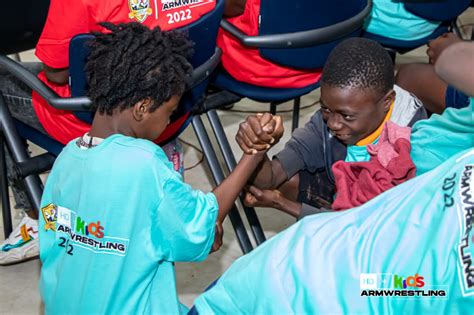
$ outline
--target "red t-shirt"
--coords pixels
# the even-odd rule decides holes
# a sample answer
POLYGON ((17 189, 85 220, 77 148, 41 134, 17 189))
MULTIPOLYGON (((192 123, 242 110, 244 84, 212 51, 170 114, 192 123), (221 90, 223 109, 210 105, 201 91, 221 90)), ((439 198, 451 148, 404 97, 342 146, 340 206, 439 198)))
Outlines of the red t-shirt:
MULTIPOLYGON (((68 52, 70 39, 77 34, 104 30, 98 23, 102 22, 123 23, 137 21, 151 28, 159 26, 164 30, 175 29, 191 23, 197 20, 203 15, 214 9, 216 0, 70 0, 51 0, 48 17, 41 36, 36 47, 36 56, 45 64, 53 68, 67 68, 69 64, 69 56, 68 52)), ((55 139, 64 144, 84 134, 90 129, 90 125, 78 119, 72 112, 56 109, 51 106, 35 92, 32 93, 33 105, 36 113, 45 130, 55 139)), ((48 81, 45 74, 41 72, 38 77, 62 97, 71 97, 69 85, 60 86, 48 81)), ((180 128, 186 117, 183 117, 169 125, 157 141, 165 140, 180 128)))
MULTIPOLYGON (((243 46, 235 37, 220 29, 218 37, 218 46, 223 50, 222 63, 227 72, 234 78, 239 81, 248 83, 259 86, 278 88, 301 88, 315 83, 319 81, 322 70, 301 71, 275 64, 262 58, 259 53, 258 48, 254 48, 243 46)), ((254 36, 258 35, 258 31, 260 8, 260 0, 247 0, 245 9, 242 15, 227 20, 234 25, 244 33, 248 35, 254 36)))

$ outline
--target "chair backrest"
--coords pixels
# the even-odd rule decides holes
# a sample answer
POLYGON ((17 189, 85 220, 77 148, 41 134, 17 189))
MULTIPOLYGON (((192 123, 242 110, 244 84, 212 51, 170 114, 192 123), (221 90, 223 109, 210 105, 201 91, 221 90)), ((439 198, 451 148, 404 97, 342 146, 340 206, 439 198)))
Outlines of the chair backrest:
MULTIPOLYGON (((195 69, 203 64, 215 56, 216 41, 219 25, 224 9, 224 0, 217 0, 215 9, 203 16, 198 21, 178 29, 179 30, 187 33, 189 37, 194 43, 194 53, 190 61, 195 69)), ((71 91, 72 96, 83 96, 87 94, 87 81, 84 70, 86 61, 90 51, 87 46, 87 42, 94 36, 91 34, 79 34, 72 39, 70 43, 69 54, 69 68, 71 91)), ((190 122, 192 108, 202 100, 209 79, 206 79, 185 92, 177 109, 171 118, 170 124, 160 138, 158 143, 163 144, 175 138, 190 122)), ((75 112, 76 117, 91 124, 93 114, 90 112, 75 112)))
MULTIPOLYGON (((368 0, 333 0, 329 1, 319 0, 296 0, 292 2, 280 0, 274 0, 270 1, 261 1, 260 6, 260 20, 259 35, 269 35, 305 31, 329 26, 348 19, 360 13, 367 5, 368 0)), ((323 67, 329 53, 344 38, 361 35, 359 29, 348 36, 316 46, 304 48, 278 49, 259 49, 261 56, 266 59, 275 63, 294 68, 307 69, 314 69, 323 67)))
POLYGON ((4 13, 0 22, 0 53, 5 55, 15 53, 34 48, 39 38, 46 20, 50 1, 48 0, 26 0, 24 1, 2 1, 2 11, 4 13))
POLYGON ((437 0, 415 1, 405 1, 404 7, 408 11, 423 18, 430 20, 437 21, 449 21, 453 20, 469 7, 471 3, 471 0, 437 0))

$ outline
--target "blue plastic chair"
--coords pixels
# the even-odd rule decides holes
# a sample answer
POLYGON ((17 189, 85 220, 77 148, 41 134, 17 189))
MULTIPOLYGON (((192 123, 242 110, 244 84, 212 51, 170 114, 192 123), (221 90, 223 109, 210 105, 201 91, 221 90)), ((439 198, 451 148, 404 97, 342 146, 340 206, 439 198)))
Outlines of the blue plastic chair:
POLYGON ((369 38, 378 42, 386 48, 395 62, 395 54, 397 53, 403 54, 428 43, 428 41, 432 40, 452 29, 460 36, 460 33, 457 27, 456 21, 457 17, 469 7, 471 0, 438 0, 416 1, 405 0, 404 6, 407 11, 425 19, 438 22, 442 22, 440 26, 436 29, 430 35, 420 39, 407 41, 398 40, 375 34, 367 32, 363 32, 363 37, 369 38))
MULTIPOLYGON (((0 178, 5 238, 11 233, 12 229, 5 160, 4 143, 8 146, 16 166, 16 177, 23 180, 34 210, 38 213, 43 186, 38 174, 50 169, 56 157, 63 148, 62 144, 15 119, 11 115, 0 92, 0 165, 2 172, 0 178), (24 142, 25 138, 46 150, 47 153, 34 157, 30 157, 24 142)), ((172 136, 176 136, 192 121, 207 160, 213 171, 213 175, 218 185, 223 180, 224 175, 219 167, 219 162, 213 150, 199 114, 206 110, 203 104, 203 95, 211 73, 219 63, 221 52, 215 45, 219 24, 223 13, 224 5, 224 0, 217 0, 215 9, 194 23, 182 28, 195 43, 195 52, 191 60, 194 67, 193 75, 187 79, 187 88, 179 107, 178 113, 173 119, 178 120, 180 115, 187 115, 187 119, 172 136)), ((70 72, 73 95, 71 98, 61 98, 52 90, 20 64, 3 55, 0 55, 0 66, 7 70, 44 98, 55 108, 77 112, 79 116, 87 121, 91 119, 89 109, 90 101, 85 95, 87 88, 84 71, 85 61, 88 55, 87 42, 91 38, 91 34, 82 34, 71 40, 70 72)), ((253 248, 237 209, 235 206, 229 215, 241 247, 245 254, 253 248)))
MULTIPOLYGON (((221 23, 222 28, 237 38, 243 45, 258 48, 261 56, 265 59, 278 64, 297 69, 304 69, 309 70, 322 68, 331 50, 342 40, 346 38, 360 35, 364 18, 371 12, 371 2, 366 0, 356 0, 348 2, 343 0, 324 1, 300 0, 289 5, 284 1, 261 1, 260 8, 260 23, 258 36, 248 36, 224 19, 221 23)), ((238 81, 231 77, 225 70, 221 69, 216 74, 212 80, 212 84, 223 90, 227 90, 241 97, 246 97, 259 102, 271 102, 271 112, 276 112, 276 105, 295 98, 293 118, 293 129, 297 127, 298 122, 300 97, 319 87, 319 82, 302 88, 293 88, 285 89, 260 87, 238 81)))

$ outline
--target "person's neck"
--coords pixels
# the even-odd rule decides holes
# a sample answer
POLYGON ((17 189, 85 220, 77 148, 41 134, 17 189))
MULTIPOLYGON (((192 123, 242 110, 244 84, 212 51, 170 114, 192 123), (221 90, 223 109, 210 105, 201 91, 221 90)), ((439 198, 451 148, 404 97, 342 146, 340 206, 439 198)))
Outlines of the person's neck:
POLYGON ((96 137, 104 139, 112 135, 116 134, 120 134, 132 137, 137 137, 133 129, 129 124, 125 123, 126 119, 120 115, 111 115, 101 114, 97 113, 94 118, 91 128, 89 132, 89 136, 96 137))

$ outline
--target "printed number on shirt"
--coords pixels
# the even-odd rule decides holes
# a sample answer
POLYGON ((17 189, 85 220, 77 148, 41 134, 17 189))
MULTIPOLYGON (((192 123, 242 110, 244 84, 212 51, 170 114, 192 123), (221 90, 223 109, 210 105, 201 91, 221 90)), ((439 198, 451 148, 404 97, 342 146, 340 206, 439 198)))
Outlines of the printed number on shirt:
POLYGON ((190 9, 185 9, 187 10, 182 10, 172 13, 173 14, 169 13, 167 14, 168 20, 168 24, 172 24, 187 20, 192 18, 190 9))
POLYGON ((73 254, 73 247, 70 243, 69 245, 69 240, 63 237, 60 237, 60 243, 58 245, 61 247, 65 248, 67 253, 68 254, 72 256, 73 254))

